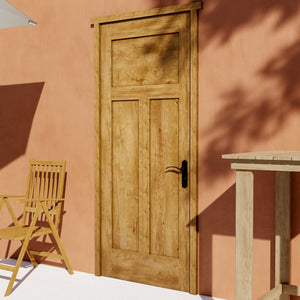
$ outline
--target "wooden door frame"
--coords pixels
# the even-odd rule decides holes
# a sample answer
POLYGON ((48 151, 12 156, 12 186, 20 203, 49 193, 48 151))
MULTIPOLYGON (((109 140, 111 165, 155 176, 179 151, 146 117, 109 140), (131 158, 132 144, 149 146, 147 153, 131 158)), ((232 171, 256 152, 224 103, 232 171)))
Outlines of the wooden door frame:
POLYGON ((190 235, 189 239, 190 243, 189 256, 190 256, 189 269, 190 276, 189 281, 190 286, 189 291, 192 294, 198 294, 198 232, 197 228, 198 202, 198 10, 202 8, 202 2, 194 2, 189 4, 172 6, 152 9, 144 11, 128 13, 110 16, 106 16, 92 19, 91 23, 95 31, 94 51, 95 55, 95 126, 95 275, 101 276, 101 236, 100 223, 101 210, 100 187, 100 130, 100 91, 101 87, 100 76, 100 26, 104 24, 127 20, 138 19, 148 17, 173 14, 187 12, 190 14, 190 104, 190 161, 189 165, 190 171, 190 225, 190 235))

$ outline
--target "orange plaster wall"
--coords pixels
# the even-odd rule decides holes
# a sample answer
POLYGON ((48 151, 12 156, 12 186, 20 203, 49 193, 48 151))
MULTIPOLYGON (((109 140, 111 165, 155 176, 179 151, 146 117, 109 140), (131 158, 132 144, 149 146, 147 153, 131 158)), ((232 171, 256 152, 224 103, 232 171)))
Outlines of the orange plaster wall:
MULTIPOLYGON (((299 30, 299 0, 280 1, 274 0, 237 1, 204 0, 204 9, 199 16, 199 233, 199 293, 231 300, 234 296, 235 222, 235 179, 228 162, 220 159, 222 153, 262 150, 298 150, 300 142, 298 138, 300 125, 299 110, 299 74, 300 65, 299 30)), ((90 18, 189 2, 174 0, 133 0, 129 1, 79 0, 26 1, 10 0, 10 2, 38 22, 38 28, 30 26, 0 30, 0 193, 23 193, 26 179, 28 159, 67 159, 66 213, 63 220, 62 239, 75 270, 93 273, 94 269, 94 51, 93 30, 90 26, 90 18)), ((254 300, 268 291, 274 279, 270 272, 274 267, 271 257, 274 253, 274 205, 272 201, 274 180, 272 173, 256 173, 255 182, 254 274, 254 300)), ((299 267, 300 263, 298 234, 300 230, 298 197, 300 192, 295 186, 293 190, 292 235, 292 283, 300 285, 299 267)), ((1 241, 1 257, 5 254, 6 246, 1 241)), ((299 184, 300 179, 294 176, 293 185, 299 184)), ((8 223, 8 218, 1 218, 0 223, 8 223)))
MULTIPOLYGON (((230 169, 230 161, 222 161, 220 157, 224 153, 267 150, 299 150, 300 106, 299 70, 300 66, 299 11, 300 5, 299 1, 245 1, 231 0, 225 1, 212 0, 204 2, 204 10, 200 13, 199 24, 199 220, 200 224, 199 259, 200 270, 199 277, 200 293, 227 299, 234 299, 235 260, 235 174, 230 169)), ((274 265, 273 261, 274 251, 274 174, 266 172, 255 173, 254 233, 254 276, 253 299, 257 299, 265 294, 274 284, 274 265)), ((292 221, 292 259, 291 282, 300 285, 299 262, 299 201, 299 177, 293 176, 292 221)))

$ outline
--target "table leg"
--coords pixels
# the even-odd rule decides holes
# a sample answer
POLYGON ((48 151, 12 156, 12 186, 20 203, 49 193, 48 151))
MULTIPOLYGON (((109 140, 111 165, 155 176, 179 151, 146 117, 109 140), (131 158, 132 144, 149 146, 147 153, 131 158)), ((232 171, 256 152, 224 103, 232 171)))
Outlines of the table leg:
MULTIPOLYGON (((290 172, 276 172, 276 185, 275 224, 275 286, 280 283, 289 283, 289 264, 290 256, 289 258, 290 248, 290 172)), ((291 296, 287 295, 282 295, 275 300, 289 300, 291 296)))
POLYGON ((235 300, 252 300, 252 276, 253 246, 253 171, 242 171, 238 170, 236 173, 236 277, 235 300))

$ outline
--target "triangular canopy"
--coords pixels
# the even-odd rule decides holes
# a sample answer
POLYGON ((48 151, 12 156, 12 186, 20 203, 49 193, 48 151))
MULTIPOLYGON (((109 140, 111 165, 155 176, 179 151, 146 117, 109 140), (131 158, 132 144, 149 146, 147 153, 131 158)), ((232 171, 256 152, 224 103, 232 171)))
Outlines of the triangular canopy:
POLYGON ((37 23, 21 12, 10 4, 5 0, 0 0, 0 29, 4 28, 22 26, 30 24, 33 25, 37 25, 37 23))

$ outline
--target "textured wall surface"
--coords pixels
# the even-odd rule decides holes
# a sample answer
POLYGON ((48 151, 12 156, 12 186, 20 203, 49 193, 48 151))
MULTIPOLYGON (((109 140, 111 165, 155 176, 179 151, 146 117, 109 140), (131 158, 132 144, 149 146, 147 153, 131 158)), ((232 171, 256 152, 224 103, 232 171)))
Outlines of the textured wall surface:
MULTIPOLYGON (((234 299, 235 224, 235 178, 228 161, 221 161, 221 154, 226 153, 261 150, 299 150, 300 100, 299 76, 300 62, 299 15, 300 5, 299 1, 258 0, 250 1, 226 0, 204 0, 204 8, 199 15, 199 232, 199 293, 227 299, 234 299)), ((67 252, 75 270, 94 273, 94 32, 90 25, 90 18, 189 2, 174 0, 163 1, 155 0, 106 1, 102 0, 55 0, 49 1, 27 0, 9 0, 12 4, 38 22, 38 27, 27 26, 0 30, 0 194, 24 193, 29 158, 56 160, 67 159, 66 203, 61 236, 67 252)), ((274 222, 274 177, 272 173, 256 173, 255 182, 254 274, 254 298, 261 296, 273 286, 274 222)), ((291 282, 300 285, 300 261, 299 214, 300 178, 293 176, 292 222, 292 259, 291 282)), ((12 254, 17 247, 1 241, 1 256, 12 254)), ((9 218, 1 217, 0 225, 9 223, 9 218)))
MULTIPOLYGON (((292 0, 281 2, 269 0, 252 2, 232 0, 225 1, 209 0, 204 2, 204 10, 200 13, 199 24, 199 172, 200 270, 199 284, 201 293, 234 300, 235 253, 235 172, 231 170, 229 161, 222 161, 220 157, 222 153, 229 153, 268 150, 299 150, 300 103, 299 74, 300 61, 299 18, 300 3, 292 0)), ((274 188, 275 178, 272 172, 258 172, 255 177, 254 238, 254 288, 253 299, 257 299, 270 289, 274 283, 274 188)), ((300 230, 299 217, 299 179, 294 175, 293 180, 292 215, 292 259, 291 282, 300 285, 299 262, 300 256, 296 254, 300 244, 299 235, 300 230)))

